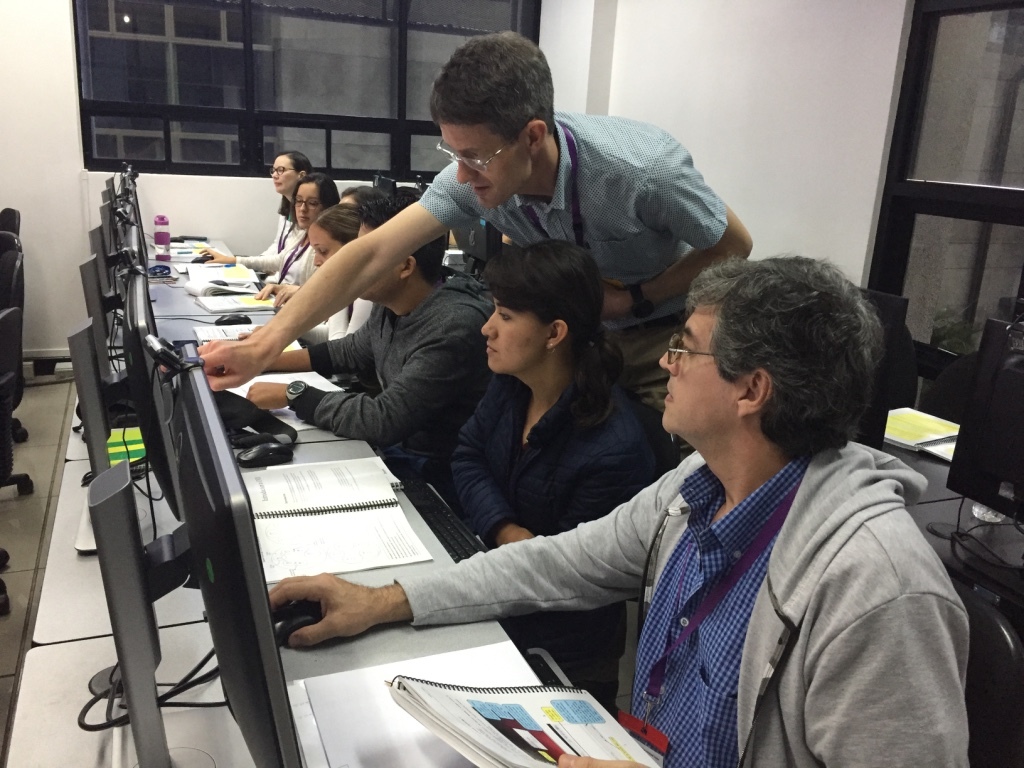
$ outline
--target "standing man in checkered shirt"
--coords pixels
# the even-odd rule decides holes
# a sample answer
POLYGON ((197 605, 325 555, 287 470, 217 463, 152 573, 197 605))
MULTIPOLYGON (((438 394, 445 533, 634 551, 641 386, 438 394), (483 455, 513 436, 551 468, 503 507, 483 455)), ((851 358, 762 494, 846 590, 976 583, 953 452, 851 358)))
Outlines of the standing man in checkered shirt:
POLYGON ((347 304, 402 255, 456 227, 485 217, 516 244, 523 246, 546 238, 564 239, 589 248, 607 282, 603 315, 626 360, 621 383, 661 410, 668 376, 656 364, 679 319, 691 280, 707 265, 726 256, 748 256, 753 242, 741 221, 705 183, 686 149, 667 133, 651 125, 624 119, 555 112, 552 79, 545 57, 535 43, 509 32, 472 38, 455 52, 436 79, 431 97, 431 114, 442 130, 439 146, 454 162, 437 176, 419 203, 367 237, 351 242, 332 258, 261 333, 238 345, 206 344, 201 351, 215 389, 238 385, 258 373, 284 346, 321 319, 347 304))

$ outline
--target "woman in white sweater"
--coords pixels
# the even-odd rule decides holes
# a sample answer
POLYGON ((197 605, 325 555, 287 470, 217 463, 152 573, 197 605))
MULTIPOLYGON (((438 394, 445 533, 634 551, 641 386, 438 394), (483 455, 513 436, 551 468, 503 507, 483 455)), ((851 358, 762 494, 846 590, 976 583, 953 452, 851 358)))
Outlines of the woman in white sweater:
POLYGON ((278 222, 274 240, 270 244, 261 254, 255 256, 239 257, 225 255, 213 249, 205 249, 200 253, 212 256, 215 263, 238 263, 261 272, 271 273, 277 271, 285 255, 303 240, 305 233, 304 229, 297 227, 293 202, 294 193, 300 180, 313 172, 313 168, 308 158, 302 152, 285 152, 275 158, 271 173, 271 178, 276 192, 281 196, 278 212, 278 222))

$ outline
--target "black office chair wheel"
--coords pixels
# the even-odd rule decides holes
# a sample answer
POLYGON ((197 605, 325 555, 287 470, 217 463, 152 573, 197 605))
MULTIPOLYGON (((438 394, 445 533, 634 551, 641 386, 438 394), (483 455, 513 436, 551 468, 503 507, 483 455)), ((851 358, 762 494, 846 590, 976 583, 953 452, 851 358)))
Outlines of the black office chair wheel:
POLYGON ((11 609, 9 595, 8 596, 6 585, 2 579, 0 579, 0 616, 5 616, 9 614, 11 609))
POLYGON ((28 432, 21 424, 19 420, 15 419, 12 423, 12 438, 15 443, 22 443, 26 442, 29 436, 28 432))
POLYGON ((10 557, 8 551, 0 546, 0 569, 5 568, 9 562, 10 557))
POLYGON ((25 476, 23 479, 19 479, 16 484, 18 496, 22 496, 32 494, 34 491, 34 484, 30 477, 25 476))

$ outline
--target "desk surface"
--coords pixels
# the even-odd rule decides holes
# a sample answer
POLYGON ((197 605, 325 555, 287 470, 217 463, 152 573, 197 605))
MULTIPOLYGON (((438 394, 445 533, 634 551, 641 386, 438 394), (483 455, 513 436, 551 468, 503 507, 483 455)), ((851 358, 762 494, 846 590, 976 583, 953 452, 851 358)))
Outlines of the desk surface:
MULTIPOLYGON (((112 633, 98 561, 96 555, 81 555, 73 548, 89 489, 81 486, 81 477, 89 468, 87 461, 65 462, 33 635, 33 644, 47 644, 107 635, 112 633)), ((155 603, 158 626, 170 626, 203 620, 203 605, 201 595, 197 590, 177 589, 155 603)), ((152 534, 147 503, 140 502, 140 519, 143 541, 150 541, 152 534)), ((176 523, 164 504, 157 523, 161 533, 169 532, 176 523)))
POLYGON ((929 503, 939 501, 958 500, 962 497, 946 487, 949 469, 949 463, 923 452, 913 451, 902 448, 886 442, 883 447, 884 451, 896 457, 913 469, 925 476, 928 486, 917 504, 929 503))

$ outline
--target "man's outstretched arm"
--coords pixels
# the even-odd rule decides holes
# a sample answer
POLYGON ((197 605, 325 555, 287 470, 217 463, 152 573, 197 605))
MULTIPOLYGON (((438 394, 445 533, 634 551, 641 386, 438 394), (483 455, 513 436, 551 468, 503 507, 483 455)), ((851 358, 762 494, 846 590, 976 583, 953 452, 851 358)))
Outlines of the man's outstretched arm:
POLYGON ((420 204, 409 207, 375 230, 347 244, 317 270, 313 276, 261 331, 240 342, 213 342, 203 345, 199 351, 212 388, 218 390, 239 386, 260 373, 277 357, 286 346, 319 322, 350 304, 389 269, 424 244, 444 234, 444 226, 420 204))

